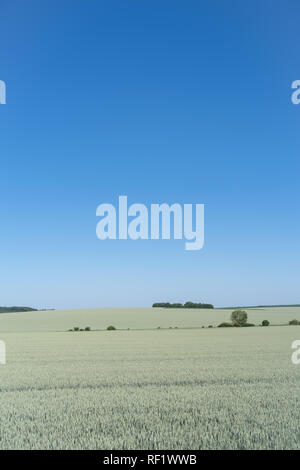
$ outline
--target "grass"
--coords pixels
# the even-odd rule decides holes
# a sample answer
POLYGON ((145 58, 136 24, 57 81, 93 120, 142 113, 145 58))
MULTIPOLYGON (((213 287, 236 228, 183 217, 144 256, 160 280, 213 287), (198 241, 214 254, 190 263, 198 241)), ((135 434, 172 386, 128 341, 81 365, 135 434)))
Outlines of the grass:
MULTIPOLYGON (((83 332, 79 335, 62 332, 42 332, 0 333, 7 346, 8 364, 0 367, 0 449, 265 449, 299 449, 299 387, 300 383, 299 368, 291 363, 291 342, 299 337, 299 327, 289 327, 265 328, 193 329, 189 330, 173 329, 147 331, 83 332)), ((105 325, 113 323, 105 318, 105 325)))
MULTIPOLYGON (((130 309, 94 309, 78 310, 25 312, 10 314, 0 314, 0 332, 66 331, 75 326, 83 326, 88 325, 94 330, 105 330, 108 325, 113 325, 118 329, 156 329, 159 325, 162 329, 176 326, 179 328, 199 328, 211 325, 216 326, 225 321, 229 321, 231 312, 223 309, 163 309, 157 308, 134 308, 130 309)), ((272 325, 288 324, 289 321, 295 319, 300 320, 300 307, 287 307, 279 308, 266 308, 262 310, 257 310, 245 309, 248 313, 248 321, 257 325, 261 324, 262 320, 266 319, 270 321, 272 325)))

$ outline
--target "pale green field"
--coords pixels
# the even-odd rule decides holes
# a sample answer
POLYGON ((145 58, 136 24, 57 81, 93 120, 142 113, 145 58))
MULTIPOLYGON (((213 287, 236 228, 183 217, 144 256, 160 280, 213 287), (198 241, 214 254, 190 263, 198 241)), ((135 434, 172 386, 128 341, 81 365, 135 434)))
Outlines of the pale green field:
MULTIPOLYGON (((76 326, 82 327, 89 326, 93 329, 106 329, 107 326, 112 324, 121 329, 150 329, 159 327, 166 328, 173 327, 186 328, 190 328, 212 325, 216 326, 222 322, 229 320, 231 310, 219 309, 210 310, 184 309, 131 308, 129 309, 97 309, 75 310, 64 310, 37 312, 28 312, 0 314, 0 332, 42 331, 65 331, 76 326)), ((300 320, 300 307, 253 309, 247 309, 249 320, 251 323, 260 324, 263 319, 267 319, 273 324, 286 324, 291 320, 295 318, 300 320)))
MULTIPOLYGON (((300 419, 299 393, 300 379, 300 367, 291 363, 291 342, 300 338, 300 327, 287 327, 262 328, 131 331, 62 333, 48 332, 0 333, 0 339, 6 340, 8 365, 0 367, 0 449, 300 449, 299 423, 300 419)), ((101 320, 74 321, 72 314, 66 319, 59 317, 60 323, 47 323, 49 329, 70 327, 75 323, 100 327, 114 322, 117 326, 133 326, 132 320, 139 314, 135 311, 125 319, 120 312, 114 311, 117 317, 108 316, 101 320)), ((169 322, 174 312, 167 312, 168 321, 159 325, 180 324, 177 316, 177 322, 169 322)), ((139 326, 157 326, 157 316, 153 323, 140 320, 139 326)), ((20 325, 15 321, 16 329, 27 329, 24 316, 20 325)), ((15 320, 4 319, 3 323, 9 330, 15 320)), ((223 311, 220 321, 227 318, 229 312, 223 311)), ((47 312, 48 319, 53 313, 58 320, 59 313, 47 312)), ((199 326, 193 312, 194 322, 193 326, 199 326)), ((37 327, 47 329, 42 321, 37 327)), ((297 316, 288 314, 288 319, 297 316)))

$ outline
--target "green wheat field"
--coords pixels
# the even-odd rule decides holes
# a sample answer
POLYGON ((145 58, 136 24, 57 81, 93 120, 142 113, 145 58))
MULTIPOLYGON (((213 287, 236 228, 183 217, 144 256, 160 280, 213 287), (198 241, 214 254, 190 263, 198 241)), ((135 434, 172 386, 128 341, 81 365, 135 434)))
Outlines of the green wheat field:
POLYGON ((299 397, 300 367, 291 363, 291 342, 300 338, 300 326, 285 326, 294 318, 300 320, 300 307, 279 308, 247 309, 249 321, 258 325, 264 319, 268 319, 272 326, 251 328, 207 328, 229 320, 231 310, 105 309, 12 313, 0 315, 0 339, 7 343, 7 364, 0 367, 0 449, 243 449, 300 449, 300 402, 299 397), (77 326, 84 329, 87 325, 94 331, 70 332, 66 330, 77 326), (107 325, 114 325, 118 331, 106 331, 107 325))

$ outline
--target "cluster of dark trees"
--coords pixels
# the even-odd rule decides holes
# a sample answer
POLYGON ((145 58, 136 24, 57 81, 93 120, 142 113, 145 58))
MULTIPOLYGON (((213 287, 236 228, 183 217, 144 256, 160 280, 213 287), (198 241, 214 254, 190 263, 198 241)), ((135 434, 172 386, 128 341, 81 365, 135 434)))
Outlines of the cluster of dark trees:
POLYGON ((190 308, 203 309, 213 309, 214 307, 212 304, 200 303, 187 302, 183 304, 181 303, 155 303, 151 306, 153 307, 174 308, 187 308, 192 309, 190 308))
POLYGON ((20 307, 14 306, 12 307, 0 307, 0 314, 3 313, 20 312, 24 312, 35 311, 37 310, 29 307, 20 307))

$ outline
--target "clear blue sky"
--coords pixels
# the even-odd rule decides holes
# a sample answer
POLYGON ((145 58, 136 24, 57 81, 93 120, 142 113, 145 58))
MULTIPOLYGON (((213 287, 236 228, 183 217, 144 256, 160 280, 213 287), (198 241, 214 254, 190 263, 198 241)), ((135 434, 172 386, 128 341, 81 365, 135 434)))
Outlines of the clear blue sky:
POLYGON ((291 82, 300 78, 299 43, 299 24, 300 6, 298 0, 205 1, 161 0, 1 0, 0 77, 7 85, 7 105, 0 105, 1 168, 0 233, 0 305, 29 305, 38 307, 71 308, 113 306, 146 306, 155 301, 208 301, 217 305, 298 303, 300 278, 299 161, 300 107, 291 104, 291 82), (206 245, 201 252, 186 252, 183 241, 100 241, 96 238, 96 206, 103 202, 116 203, 120 194, 127 194, 130 203, 206 203, 206 245))

